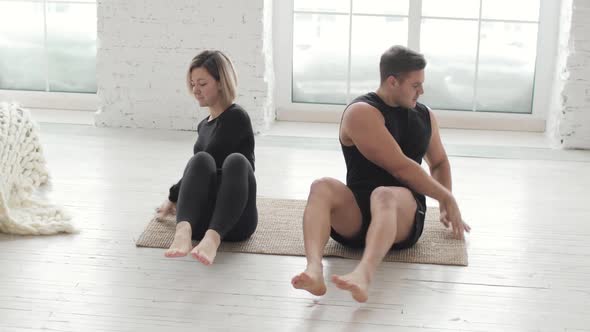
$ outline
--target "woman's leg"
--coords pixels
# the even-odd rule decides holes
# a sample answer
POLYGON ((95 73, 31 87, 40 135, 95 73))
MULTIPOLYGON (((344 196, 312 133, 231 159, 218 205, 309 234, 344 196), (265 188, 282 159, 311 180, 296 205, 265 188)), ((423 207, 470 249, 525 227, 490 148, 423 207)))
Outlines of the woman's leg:
POLYGON ((175 237, 172 244, 165 254, 168 257, 179 257, 187 255, 192 247, 192 238, 201 238, 207 229, 215 197, 217 181, 216 167, 215 162, 212 156, 205 152, 198 152, 189 161, 185 170, 181 184, 177 205, 177 223, 175 237))
POLYGON ((212 264, 221 240, 231 240, 235 241, 244 240, 253 233, 257 225, 256 198, 256 184, 252 167, 246 158, 238 153, 233 153, 226 158, 222 166, 221 179, 213 213, 207 230, 202 240, 191 252, 194 257, 206 265, 212 264))

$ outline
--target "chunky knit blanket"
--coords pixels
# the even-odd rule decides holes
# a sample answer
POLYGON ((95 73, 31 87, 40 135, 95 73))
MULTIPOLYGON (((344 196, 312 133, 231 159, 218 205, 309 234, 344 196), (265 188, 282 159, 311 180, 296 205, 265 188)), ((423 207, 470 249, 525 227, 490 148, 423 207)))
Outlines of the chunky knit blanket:
POLYGON ((0 103, 0 232, 24 235, 46 235, 64 232, 71 233, 75 231, 69 217, 59 208, 49 203, 43 198, 38 189, 48 183, 49 176, 38 135, 38 129, 27 110, 20 108, 17 104, 0 103))

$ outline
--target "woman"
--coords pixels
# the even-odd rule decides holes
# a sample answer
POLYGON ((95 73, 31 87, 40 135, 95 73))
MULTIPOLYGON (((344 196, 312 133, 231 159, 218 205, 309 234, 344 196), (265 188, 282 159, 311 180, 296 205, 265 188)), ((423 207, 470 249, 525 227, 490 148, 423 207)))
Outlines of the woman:
POLYGON ((177 225, 173 243, 165 253, 166 257, 179 257, 186 256, 190 250, 193 257, 206 265, 212 264, 221 241, 241 241, 250 237, 256 229, 257 223, 256 192, 256 182, 254 174, 254 136, 250 118, 243 108, 233 102, 236 97, 236 74, 230 59, 221 52, 207 50, 194 57, 187 72, 187 85, 201 107, 208 107, 209 115, 198 124, 198 138, 194 146, 194 156, 189 160, 181 180, 170 188, 168 200, 164 202, 158 211, 160 217, 176 212, 177 225), (191 251, 193 239, 200 240, 199 244, 191 251))

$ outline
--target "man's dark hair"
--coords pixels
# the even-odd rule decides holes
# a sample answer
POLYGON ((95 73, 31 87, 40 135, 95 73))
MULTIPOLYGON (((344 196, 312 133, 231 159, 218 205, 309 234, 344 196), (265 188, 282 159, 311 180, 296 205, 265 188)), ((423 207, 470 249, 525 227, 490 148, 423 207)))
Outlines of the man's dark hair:
POLYGON ((426 61, 423 55, 408 48, 403 46, 396 45, 390 48, 382 54, 380 61, 380 68, 381 84, 390 76, 393 76, 399 79, 403 79, 406 73, 419 70, 423 70, 426 66, 426 61))

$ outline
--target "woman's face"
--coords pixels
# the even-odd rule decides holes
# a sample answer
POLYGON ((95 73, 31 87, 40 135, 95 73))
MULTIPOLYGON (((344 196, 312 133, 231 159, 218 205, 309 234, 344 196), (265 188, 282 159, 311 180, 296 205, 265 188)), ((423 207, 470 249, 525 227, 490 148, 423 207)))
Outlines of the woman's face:
POLYGON ((192 91, 200 106, 203 107, 211 106, 215 104, 219 101, 220 95, 220 84, 215 79, 205 68, 200 67, 192 70, 190 75, 192 91))

